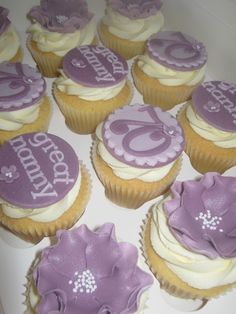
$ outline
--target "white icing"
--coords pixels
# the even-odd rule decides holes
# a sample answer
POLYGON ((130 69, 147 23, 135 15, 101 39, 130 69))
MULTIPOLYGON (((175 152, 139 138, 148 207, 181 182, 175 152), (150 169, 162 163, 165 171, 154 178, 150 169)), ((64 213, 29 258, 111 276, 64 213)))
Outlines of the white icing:
POLYGON ((16 31, 12 25, 10 25, 7 29, 0 37, 0 63, 2 62, 11 60, 17 53, 20 47, 20 39, 16 31))
POLYGON ((96 135, 99 141, 97 149, 99 155, 107 164, 112 170, 116 176, 126 180, 137 179, 146 182, 154 182, 160 180, 166 176, 174 165, 175 161, 172 162, 167 165, 160 167, 148 169, 137 168, 123 163, 118 160, 110 154, 103 143, 102 134, 101 132, 102 128, 102 124, 99 124, 96 130, 96 135))
POLYGON ((213 142, 216 146, 224 148, 236 148, 236 133, 234 132, 227 132, 216 128, 204 121, 200 116, 195 113, 191 105, 189 105, 186 110, 186 115, 190 125, 193 130, 200 136, 209 141, 213 142))
POLYGON ((191 251, 181 245, 175 238, 169 229, 163 206, 164 201, 168 200, 170 196, 152 208, 153 214, 151 224, 151 228, 150 237, 152 246, 156 253, 164 259, 167 265, 178 277, 191 286, 200 289, 208 289, 222 285, 234 283, 236 280, 236 258, 221 258, 211 259, 206 256, 191 251))
POLYGON ((119 94, 124 87, 127 81, 126 79, 123 80, 117 84, 113 85, 114 86, 108 87, 98 88, 85 86, 75 82, 67 77, 63 71, 61 69, 61 72, 60 70, 61 76, 55 80, 55 84, 60 91, 68 95, 72 95, 77 96, 82 99, 90 101, 105 100, 107 100, 113 98, 119 94))
POLYGON ((14 131, 19 129, 25 124, 29 124, 33 122, 38 118, 40 105, 41 105, 41 101, 39 101, 39 102, 33 105, 19 110, 9 111, 0 111, 0 130, 9 131, 14 131))
POLYGON ((27 32, 31 34, 32 42, 33 40, 37 45, 38 49, 44 52, 51 52, 59 56, 63 56, 70 50, 74 48, 79 46, 91 44, 95 37, 95 26, 93 21, 91 21, 82 29, 76 31, 72 33, 64 33, 52 32, 45 29, 40 24, 36 22, 29 27, 27 32))
POLYGON ((127 17, 122 15, 116 11, 109 7, 107 7, 105 16, 103 17, 102 22, 103 24, 107 25, 110 32, 111 33, 123 39, 134 41, 144 41, 148 39, 152 35, 160 30, 164 23, 164 19, 163 15, 159 10, 156 14, 149 17, 136 19, 131 19, 127 17))
POLYGON ((3 213, 7 216, 13 218, 28 218, 34 221, 43 222, 49 222, 57 219, 61 216, 71 207, 75 200, 79 192, 81 183, 81 175, 80 173, 74 185, 68 194, 64 198, 57 202, 53 204, 48 206, 35 209, 21 208, 13 206, 0 198, 0 205, 1 203, 3 213))
POLYGON ((201 68, 197 70, 187 71, 179 71, 168 68, 160 64, 154 60, 149 57, 147 53, 143 55, 138 56, 138 65, 143 72, 149 76, 159 80, 158 81, 163 85, 170 86, 177 86, 182 85, 193 86, 201 82, 205 76, 206 64, 201 68))

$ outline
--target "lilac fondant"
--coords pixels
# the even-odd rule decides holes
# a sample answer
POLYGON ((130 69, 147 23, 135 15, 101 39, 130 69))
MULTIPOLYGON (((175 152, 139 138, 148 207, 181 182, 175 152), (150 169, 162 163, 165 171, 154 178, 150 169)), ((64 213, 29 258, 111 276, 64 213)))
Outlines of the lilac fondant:
POLYGON ((15 206, 23 208, 29 208, 33 209, 48 206, 63 199, 67 195, 74 185, 79 173, 79 164, 77 155, 69 144, 62 139, 52 134, 46 133, 28 133, 14 138, 10 140, 0 148, 0 198, 9 203, 15 206))
POLYGON ((86 225, 70 230, 66 230, 57 232, 58 241, 56 245, 44 249, 42 253, 41 259, 34 272, 34 277, 38 293, 41 297, 41 301, 37 307, 37 314, 53 313, 74 314, 82 313, 84 314, 127 313, 136 313, 138 306, 140 297, 143 291, 147 289, 153 282, 152 277, 137 266, 138 252, 135 246, 131 244, 123 242, 118 243, 115 237, 114 225, 106 223, 95 231, 91 231, 86 225))
POLYGON ((8 28, 11 23, 8 17, 9 11, 8 9, 1 6, 0 7, 0 35, 2 35, 8 28))
POLYGON ((191 180, 184 182, 176 182, 171 186, 172 199, 165 202, 164 206, 167 217, 168 223, 173 234, 183 245, 192 251, 205 255, 212 259, 219 257, 227 258, 236 257, 236 226, 235 222, 236 208, 236 177, 222 176, 217 173, 211 173, 207 173, 198 181, 191 180))
POLYGON ((223 81, 208 81, 199 86, 194 92, 192 96, 192 104, 195 111, 201 118, 213 126, 224 131, 232 132, 236 132, 236 85, 223 81))
POLYGON ((120 82, 127 76, 128 72, 128 63, 117 54, 111 50, 103 46, 86 45, 76 48, 69 51, 64 58, 63 65, 63 70, 67 77, 71 79, 77 83, 91 87, 107 87, 112 86, 120 82))
POLYGON ((108 5, 114 10, 127 17, 131 19, 139 19, 148 17, 157 13, 160 9, 162 5, 162 1, 158 0, 151 0, 153 1, 147 0, 108 0, 108 5))
POLYGON ((155 107, 144 104, 136 104, 131 106, 129 105, 117 110, 109 116, 103 125, 103 138, 104 144, 110 153, 116 158, 122 162, 135 167, 146 168, 152 168, 166 165, 175 160, 182 153, 184 146, 184 137, 182 129, 175 118, 170 113, 162 111, 159 107, 155 107))
POLYGON ((177 31, 162 31, 153 35, 148 39, 147 44, 147 52, 150 57, 162 65, 177 71, 189 71, 196 70, 200 68, 206 63, 207 59, 207 53, 204 45, 190 36, 181 32, 177 31))
POLYGON ((92 18, 93 14, 88 11, 87 1, 83 0, 41 0, 40 4, 39 6, 35 6, 29 11, 28 16, 39 23, 43 27, 48 30, 53 32, 66 33, 71 33, 84 28, 89 22, 92 18))
POLYGON ((13 111, 23 109, 32 105, 38 102, 45 94, 46 84, 45 80, 39 72, 34 68, 26 64, 17 63, 4 62, 0 64, 0 111, 13 111))

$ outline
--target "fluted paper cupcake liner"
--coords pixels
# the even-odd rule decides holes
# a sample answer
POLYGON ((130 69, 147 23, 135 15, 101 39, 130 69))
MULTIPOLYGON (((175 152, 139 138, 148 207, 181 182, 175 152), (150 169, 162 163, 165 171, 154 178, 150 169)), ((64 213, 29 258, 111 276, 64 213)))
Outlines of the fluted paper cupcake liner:
POLYGON ((134 83, 137 89, 142 95, 145 103, 160 107, 164 110, 168 110, 172 108, 176 105, 184 102, 191 98, 192 93, 195 88, 200 84, 193 86, 182 85, 178 86, 167 86, 160 84, 158 80, 145 74, 139 67, 136 60, 131 67, 131 72, 133 77, 134 83))
POLYGON ((33 122, 29 124, 24 124, 21 128, 17 130, 9 131, 0 130, 0 145, 4 144, 6 142, 12 138, 13 138, 19 135, 32 132, 44 132, 48 131, 52 113, 52 106, 48 97, 46 95, 42 100, 42 102, 39 109, 39 113, 37 119, 33 122))
POLYGON ((67 95, 59 90, 54 83, 53 89, 53 93, 57 103, 61 111, 65 118, 65 123, 73 132, 81 134, 90 134, 94 132, 97 125, 101 122, 114 110, 121 107, 129 104, 133 96, 133 89, 130 82, 128 80, 121 92, 116 96, 111 99, 107 100, 89 101, 83 100, 76 96, 67 95))
POLYGON ((225 294, 231 290, 236 287, 236 284, 232 284, 224 285, 208 289, 203 289, 195 288, 190 286, 185 282, 180 279, 174 272, 170 270, 165 262, 154 250, 151 243, 150 234, 152 214, 152 206, 148 213, 146 218, 143 222, 141 229, 140 236, 141 250, 146 262, 149 267, 151 271, 160 283, 160 287, 170 294, 176 297, 186 299, 200 299, 207 300, 218 297, 225 294))
POLYGON ((100 23, 98 28, 98 32, 101 42, 107 47, 113 50, 119 54, 125 59, 128 60, 134 57, 135 56, 143 53, 145 49, 145 41, 128 41, 130 40, 120 38, 116 36, 109 32, 108 28, 109 27, 102 23, 100 23))
POLYGON ((165 192, 170 186, 180 171, 182 159, 179 157, 169 172, 165 177, 158 181, 154 182, 145 182, 137 179, 125 180, 120 178, 113 174, 112 170, 101 158, 97 153, 97 144, 96 139, 93 144, 92 151, 92 159, 94 167, 98 177, 104 186, 105 190, 105 194, 107 198, 117 205, 122 206, 128 208, 135 209, 141 206, 146 202, 159 196, 165 192))
POLYGON ((84 165, 80 161, 80 167, 82 176, 80 189, 76 199, 70 208, 62 215, 57 219, 53 221, 47 222, 42 222, 34 221, 28 218, 12 218, 5 215, 0 206, 0 220, 2 224, 18 236, 23 239, 30 242, 36 243, 46 236, 51 236, 55 235, 57 230, 62 229, 68 229, 74 225, 84 212, 90 196, 91 190, 91 182, 90 175, 88 171, 84 165))
POLYGON ((16 55, 10 60, 9 61, 13 63, 20 62, 24 61, 23 60, 23 54, 24 54, 22 49, 20 46, 19 49, 17 51, 16 55))
POLYGON ((181 125, 184 131, 185 135, 186 142, 185 151, 188 156, 193 167, 199 172, 203 174, 207 172, 218 172, 222 174, 228 169, 236 165, 236 148, 222 148, 218 146, 214 145, 214 143, 203 138, 196 133, 191 127, 187 119, 186 114, 188 104, 181 108, 177 115, 177 119, 181 125))

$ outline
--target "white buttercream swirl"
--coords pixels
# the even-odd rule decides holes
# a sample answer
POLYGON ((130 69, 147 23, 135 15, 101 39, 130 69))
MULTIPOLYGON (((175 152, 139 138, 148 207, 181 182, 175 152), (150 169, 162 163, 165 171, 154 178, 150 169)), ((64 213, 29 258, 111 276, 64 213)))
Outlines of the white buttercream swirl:
POLYGON ((81 174, 79 173, 78 177, 74 185, 68 194, 64 198, 57 202, 53 204, 46 207, 29 209, 16 207, 6 202, 0 198, 0 202, 2 209, 3 213, 7 216, 13 218, 26 218, 30 219, 34 221, 43 222, 49 222, 53 221, 57 219, 61 216, 71 207, 75 200, 79 192, 81 183, 81 174))
POLYGON ((175 238, 169 229, 167 219, 165 215, 163 205, 170 197, 168 197, 152 208, 152 214, 150 238, 152 246, 156 253, 164 259, 167 265, 178 277, 191 286, 200 289, 208 289, 222 285, 234 283, 236 280, 236 258, 231 258, 225 259, 223 258, 211 259, 204 255, 192 252, 182 246, 175 238))
POLYGON ((127 81, 126 79, 123 80, 117 84, 110 87, 106 87, 98 88, 82 85, 68 78, 63 71, 64 70, 60 70, 61 76, 59 77, 55 80, 55 84, 60 91, 68 95, 78 96, 79 98, 90 101, 105 100, 107 100, 113 98, 119 94, 124 87, 127 81))
POLYGON ((103 143, 102 134, 102 122, 96 129, 96 135, 99 141, 97 148, 98 152, 100 156, 108 165, 112 170, 114 174, 118 177, 126 180, 137 179, 146 182, 154 182, 160 180, 166 176, 174 165, 175 161, 172 162, 167 165, 161 167, 155 168, 136 168, 121 162, 112 156, 108 151, 103 143))
POLYGON ((177 86, 182 85, 193 86, 201 82, 204 78, 206 69, 206 64, 201 68, 197 70, 187 71, 179 71, 168 68, 158 63, 153 59, 150 58, 147 53, 143 55, 138 56, 138 65, 143 72, 149 76, 159 80, 158 81, 163 85, 170 86, 177 86))
POLYGON ((31 34, 31 38, 36 44, 39 50, 46 52, 51 52, 59 56, 63 56, 70 50, 74 48, 79 46, 91 44, 95 37, 95 26, 93 21, 90 21, 82 30, 78 30, 72 33, 65 33, 51 32, 42 27, 39 23, 36 22, 29 27, 27 32, 31 34))
POLYGON ((19 129, 25 124, 29 124, 33 122, 38 118, 40 106, 42 102, 40 100, 39 102, 33 105, 19 110, 9 111, 4 111, 0 112, 0 130, 9 131, 14 131, 19 129))
POLYGON ((154 15, 144 18, 135 19, 131 19, 127 17, 122 15, 116 11, 109 7, 107 7, 105 16, 102 19, 102 23, 108 26, 109 32, 120 38, 129 40, 134 41, 144 41, 148 39, 151 35, 159 31, 163 25, 164 21, 163 15, 160 10, 154 15))
POLYGON ((192 129, 200 136, 209 141, 213 142, 216 146, 224 148, 236 148, 236 133, 234 132, 227 132, 216 128, 206 122, 198 115, 196 113, 193 109, 191 105, 189 105, 186 110, 186 115, 192 129))
POLYGON ((12 25, 10 25, 7 29, 0 37, 0 63, 6 61, 8 61, 15 57, 20 47, 20 39, 16 31, 12 25))

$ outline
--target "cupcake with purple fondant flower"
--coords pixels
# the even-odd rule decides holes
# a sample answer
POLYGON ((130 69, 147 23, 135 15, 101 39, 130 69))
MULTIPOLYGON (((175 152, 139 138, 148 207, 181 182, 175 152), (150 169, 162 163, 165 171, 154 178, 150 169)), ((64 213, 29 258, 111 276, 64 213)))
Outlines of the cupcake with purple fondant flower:
POLYGON ((162 287, 171 294, 180 297, 193 299, 198 298, 209 299, 222 294, 236 285, 236 235, 235 231, 236 197, 236 177, 223 176, 215 172, 208 172, 198 180, 192 180, 181 182, 177 181, 172 185, 170 193, 161 201, 152 207, 145 226, 143 244, 145 256, 152 271, 161 283, 162 287))
POLYGON ((108 0, 105 14, 100 23, 98 30, 100 38, 103 44, 117 52, 126 59, 129 59, 144 52, 145 42, 151 35, 158 32, 163 27, 164 19, 162 12, 160 10, 162 6, 162 2, 159 0, 148 1, 150 0, 135 0, 131 1, 123 0, 108 0))
POLYGON ((205 76, 207 57, 206 49, 203 43, 190 36, 179 31, 162 31, 153 35, 147 40, 145 53, 137 57, 132 67, 132 73, 135 85, 139 91, 143 96, 144 102, 159 106, 165 110, 167 110, 191 98, 192 93, 203 81, 205 76))
POLYGON ((61 66, 64 55, 70 50, 81 45, 91 44, 96 42, 95 27, 93 20, 93 14, 89 12, 86 0, 71 0, 67 1, 59 0, 41 0, 40 5, 34 7, 29 11, 28 16, 32 22, 32 24, 28 30, 29 36, 27 41, 27 45, 40 70, 44 76, 51 77, 55 77, 59 75, 58 70, 61 66))
POLYGON ((134 245, 124 242, 118 242, 115 237, 114 224, 106 223, 92 232, 85 224, 68 231, 62 230, 57 233, 57 244, 49 247, 43 250, 39 261, 33 267, 33 274, 28 276, 27 299, 28 310, 32 313, 44 314, 47 313, 58 313, 71 314, 82 313, 86 314, 109 313, 143 313, 146 298, 148 293, 147 289, 152 285, 153 281, 152 276, 145 272, 137 265, 138 259, 138 251, 134 245))
POLYGON ((5 61, 14 62, 21 62, 23 58, 23 51, 20 45, 20 39, 18 34, 17 33, 8 16, 9 15, 9 11, 7 8, 0 6, 0 59, 0 63, 5 61))

